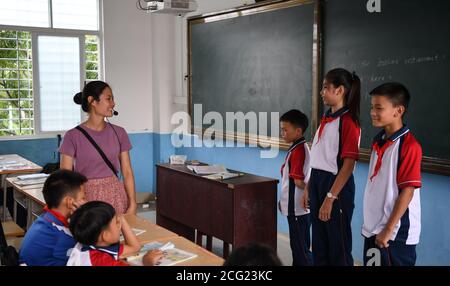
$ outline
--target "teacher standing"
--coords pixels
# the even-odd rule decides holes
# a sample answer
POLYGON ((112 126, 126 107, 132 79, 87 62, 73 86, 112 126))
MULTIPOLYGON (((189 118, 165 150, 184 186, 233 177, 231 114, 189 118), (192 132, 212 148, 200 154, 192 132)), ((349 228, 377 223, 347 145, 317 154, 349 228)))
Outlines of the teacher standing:
POLYGON ((112 90, 108 84, 102 81, 92 81, 85 85, 83 91, 74 95, 74 102, 82 106, 82 110, 88 114, 88 119, 78 126, 66 132, 63 142, 60 148, 61 158, 60 168, 74 170, 86 176, 89 180, 85 185, 86 200, 91 201, 97 200, 110 203, 119 214, 129 213, 136 214, 137 208, 134 177, 129 155, 129 151, 132 147, 125 129, 108 122, 107 117, 113 117, 115 104, 112 90), (123 183, 118 176, 118 170, 120 170, 123 178, 123 183), (96 148, 95 143, 101 151, 96 148), (101 156, 102 151, 105 158, 101 156), (91 140, 86 137, 91 137, 91 140))

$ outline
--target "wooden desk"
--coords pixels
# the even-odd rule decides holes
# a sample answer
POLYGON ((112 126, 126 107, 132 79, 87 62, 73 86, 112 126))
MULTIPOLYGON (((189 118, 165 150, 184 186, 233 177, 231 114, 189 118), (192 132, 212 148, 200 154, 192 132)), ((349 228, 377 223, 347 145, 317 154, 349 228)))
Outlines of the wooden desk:
POLYGON ((228 243, 237 248, 250 242, 261 242, 269 245, 276 251, 277 223, 277 186, 278 180, 247 174, 243 176, 222 181, 218 181, 207 179, 195 174, 184 165, 157 164, 157 216, 156 223, 194 241, 196 230, 198 235, 197 241, 200 245, 201 234, 208 235, 207 249, 211 250, 211 237, 215 237, 224 241, 224 257, 227 257, 229 251, 228 243))
POLYGON ((162 227, 155 224, 145 219, 135 215, 125 215, 125 217, 130 226, 134 228, 146 230, 146 232, 141 234, 137 236, 138 240, 143 244, 153 241, 161 239, 169 239, 174 238, 179 236, 175 233, 162 227))
POLYGON ((7 198, 7 186, 5 181, 8 175, 15 174, 35 173, 41 171, 42 167, 16 154, 8 154, 6 155, 0 155, 0 167, 1 183, 3 187, 3 220, 6 220, 6 212, 7 206, 6 202, 7 198))
POLYGON ((10 185, 13 187, 14 207, 13 216, 15 221, 17 214, 17 203, 21 204, 27 211, 27 221, 26 230, 30 227, 35 218, 39 216, 41 213, 43 206, 45 206, 45 202, 42 191, 43 187, 43 184, 24 185, 24 186, 17 184, 18 178, 16 177, 10 177, 6 179, 5 185, 10 185))

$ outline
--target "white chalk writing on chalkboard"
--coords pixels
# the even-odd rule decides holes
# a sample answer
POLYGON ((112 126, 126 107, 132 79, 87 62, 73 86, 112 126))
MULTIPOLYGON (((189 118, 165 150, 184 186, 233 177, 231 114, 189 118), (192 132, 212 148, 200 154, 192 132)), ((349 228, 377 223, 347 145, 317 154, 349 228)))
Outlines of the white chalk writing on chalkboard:
POLYGON ((381 67, 391 65, 395 65, 399 64, 399 59, 391 59, 387 58, 389 59, 378 59, 377 67, 381 67))
POLYGON ((373 82, 384 81, 393 79, 391 78, 393 77, 389 74, 386 75, 372 74, 370 78, 370 81, 373 82))
POLYGON ((410 57, 404 60, 404 63, 407 64, 416 64, 430 62, 436 62, 440 61, 441 57, 443 59, 445 59, 445 55, 442 55, 436 54, 435 55, 416 57, 410 57))

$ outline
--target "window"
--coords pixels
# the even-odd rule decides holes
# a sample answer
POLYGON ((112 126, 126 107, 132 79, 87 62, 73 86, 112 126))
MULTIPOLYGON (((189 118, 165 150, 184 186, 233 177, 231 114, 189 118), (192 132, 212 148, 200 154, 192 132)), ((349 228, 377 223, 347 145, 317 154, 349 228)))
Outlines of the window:
POLYGON ((32 76, 31 43, 31 33, 27 32, 7 31, 0 31, 0 136, 7 135, 29 135, 34 134, 34 124, 32 76))
POLYGON ((79 107, 73 104, 73 95, 80 90, 80 45, 78 37, 38 36, 37 42, 38 48, 38 69, 40 86, 39 91, 40 100, 39 104, 41 131, 55 131, 68 129, 80 123, 80 112, 79 107))
POLYGON ((33 27, 57 28, 99 31, 99 4, 98 0, 0 0, 0 25, 26 26, 33 27))
POLYGON ((49 13, 48 0, 0 0, 0 24, 5 25, 29 26, 36 27, 50 27, 49 22, 49 13))
POLYGON ((99 0, 93 0, 30 0, 6 1, 0 0, 0 136, 17 135, 31 135, 48 132, 64 131, 71 128, 80 123, 82 113, 80 107, 73 103, 73 95, 82 88, 83 83, 101 78, 100 61, 100 37, 98 21, 99 9, 99 0), (52 17, 48 17, 48 11, 52 11, 52 17), (36 1, 41 4, 35 6, 36 1), (42 9, 45 5, 48 10, 42 9), (47 18, 48 23, 42 19, 47 18))
POLYGON ((76 29, 83 30, 98 30, 98 0, 77 0, 75 4, 73 0, 52 0, 53 23, 53 27, 56 28, 76 29))

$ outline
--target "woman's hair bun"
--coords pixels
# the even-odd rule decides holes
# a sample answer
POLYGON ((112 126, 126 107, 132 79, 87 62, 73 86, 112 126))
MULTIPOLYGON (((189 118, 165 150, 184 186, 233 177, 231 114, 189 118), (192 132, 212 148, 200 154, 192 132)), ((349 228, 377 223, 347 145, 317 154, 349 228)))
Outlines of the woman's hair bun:
POLYGON ((75 95, 73 98, 74 102, 79 105, 83 104, 82 103, 82 92, 80 92, 76 94, 75 95))

